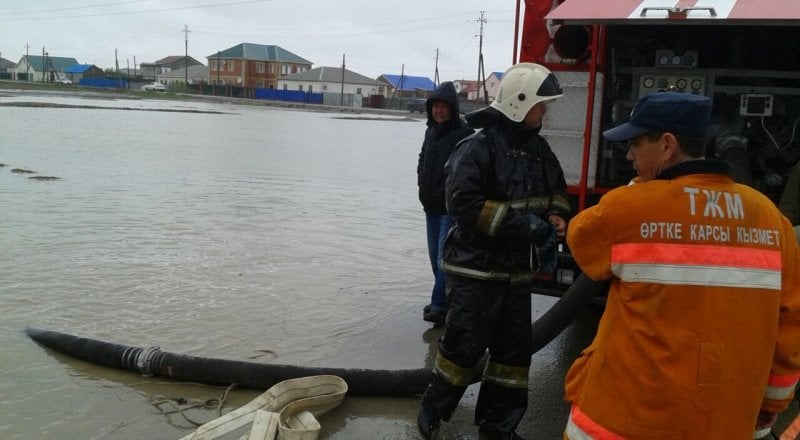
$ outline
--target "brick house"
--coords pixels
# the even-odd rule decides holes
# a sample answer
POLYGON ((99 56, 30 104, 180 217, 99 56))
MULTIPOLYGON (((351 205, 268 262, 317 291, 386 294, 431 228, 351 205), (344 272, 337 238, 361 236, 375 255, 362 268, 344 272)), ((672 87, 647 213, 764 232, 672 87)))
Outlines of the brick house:
POLYGON ((278 78, 288 75, 299 73, 311 69, 311 62, 279 46, 248 43, 242 43, 225 50, 207 56, 209 77, 209 82, 213 84, 228 85, 251 88, 276 89, 278 78))

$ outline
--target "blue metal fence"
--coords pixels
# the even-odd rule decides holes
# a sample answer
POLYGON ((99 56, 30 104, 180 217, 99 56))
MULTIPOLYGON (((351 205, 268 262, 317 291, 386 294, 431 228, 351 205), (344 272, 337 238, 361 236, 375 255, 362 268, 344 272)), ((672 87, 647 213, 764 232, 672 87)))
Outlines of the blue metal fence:
POLYGON ((81 86, 97 87, 102 88, 127 88, 127 80, 110 79, 102 78, 81 78, 79 82, 81 86))
POLYGON ((303 103, 319 104, 323 104, 323 97, 322 93, 312 93, 303 91, 287 90, 264 89, 256 88, 254 91, 254 95, 256 99, 260 99, 284 101, 303 103))

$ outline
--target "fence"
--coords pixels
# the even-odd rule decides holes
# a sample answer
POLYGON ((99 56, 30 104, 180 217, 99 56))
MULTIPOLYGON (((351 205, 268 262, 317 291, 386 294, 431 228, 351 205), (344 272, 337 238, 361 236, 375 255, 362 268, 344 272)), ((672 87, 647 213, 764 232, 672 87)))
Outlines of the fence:
POLYGON ((127 80, 117 79, 95 78, 82 78, 78 81, 81 86, 85 86, 103 88, 127 88, 128 86, 127 80))
POLYGON ((293 102, 317 104, 323 104, 323 95, 320 93, 314 93, 302 91, 290 90, 261 89, 257 88, 253 90, 255 99, 262 99, 293 102))

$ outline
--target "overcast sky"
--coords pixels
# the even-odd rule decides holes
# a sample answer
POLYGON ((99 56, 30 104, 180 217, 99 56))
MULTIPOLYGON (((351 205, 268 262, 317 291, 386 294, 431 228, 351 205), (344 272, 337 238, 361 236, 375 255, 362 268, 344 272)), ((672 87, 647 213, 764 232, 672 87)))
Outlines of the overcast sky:
POLYGON ((207 65, 206 57, 243 42, 279 46, 312 62, 314 67, 341 66, 343 54, 347 69, 374 78, 384 73, 399 74, 403 68, 406 75, 435 77, 437 48, 439 80, 478 79, 480 21, 481 11, 485 11, 483 29, 483 63, 486 76, 495 71, 504 71, 512 62, 516 0, 147 0, 0 0, 0 56, 16 63, 27 51, 31 55, 42 55, 43 48, 52 56, 76 58, 79 63, 92 64, 104 69, 115 67, 115 48, 120 68, 150 62, 172 55, 182 55, 186 52, 184 26, 188 25, 188 54, 207 65))

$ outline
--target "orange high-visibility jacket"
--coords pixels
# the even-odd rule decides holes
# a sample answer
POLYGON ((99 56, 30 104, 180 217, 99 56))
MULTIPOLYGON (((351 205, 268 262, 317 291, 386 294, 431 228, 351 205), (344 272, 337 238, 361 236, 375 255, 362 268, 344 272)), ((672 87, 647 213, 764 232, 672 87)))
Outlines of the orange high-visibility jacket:
MULTIPOLYGON (((791 225, 770 200, 752 188, 734 183, 732 178, 710 166, 700 174, 679 173, 670 180, 656 180, 616 189, 604 195, 598 204, 578 214, 569 224, 567 242, 578 264, 592 280, 613 279, 596 338, 569 370, 566 380, 566 398, 573 406, 565 434, 569 439, 752 439, 759 409, 780 413, 791 401, 800 371, 800 254, 791 225)), ((692 171, 704 170, 706 161, 693 163, 692 171)))

